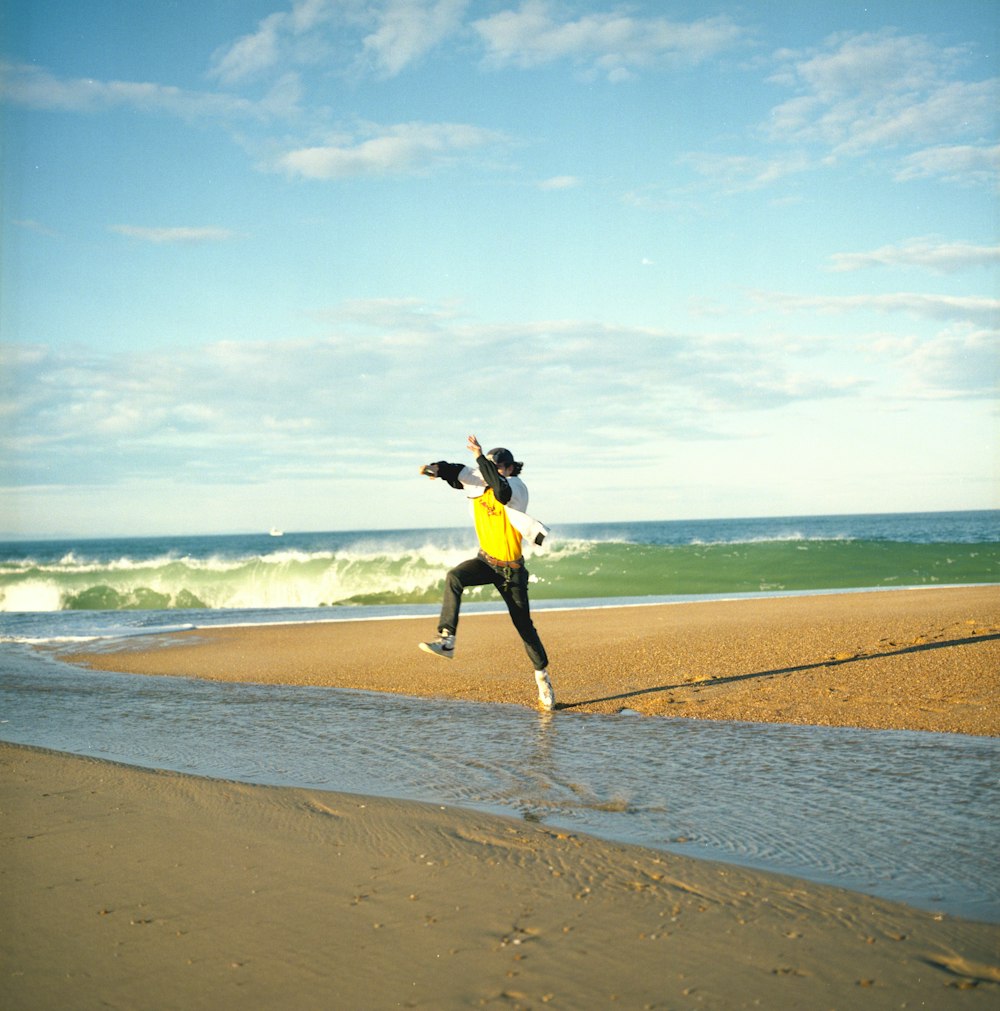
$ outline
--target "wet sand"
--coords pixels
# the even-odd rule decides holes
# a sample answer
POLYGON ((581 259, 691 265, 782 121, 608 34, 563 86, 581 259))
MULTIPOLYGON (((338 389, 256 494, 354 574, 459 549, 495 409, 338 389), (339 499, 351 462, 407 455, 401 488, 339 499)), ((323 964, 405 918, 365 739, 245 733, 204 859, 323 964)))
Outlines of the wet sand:
POLYGON ((518 1008, 994 1008, 1000 994, 999 927, 960 921, 829 887, 572 835, 527 822, 452 809, 307 790, 255 787, 124 766, 0 744, 1 874, 5 925, 0 937, 0 1004, 16 1009, 89 1008, 518 1008))
MULTIPOLYGON (((549 653, 559 709, 611 713, 628 708, 647 715, 918 730, 1000 736, 1000 590, 995 585, 563 611, 535 611, 535 622, 549 653)), ((447 661, 417 651, 417 641, 434 637, 435 619, 358 621, 198 630, 77 652, 66 659, 104 669, 142 674, 181 675, 232 681, 335 686, 404 694, 535 705, 536 694, 530 665, 506 614, 465 614, 461 618, 455 660, 447 661)))

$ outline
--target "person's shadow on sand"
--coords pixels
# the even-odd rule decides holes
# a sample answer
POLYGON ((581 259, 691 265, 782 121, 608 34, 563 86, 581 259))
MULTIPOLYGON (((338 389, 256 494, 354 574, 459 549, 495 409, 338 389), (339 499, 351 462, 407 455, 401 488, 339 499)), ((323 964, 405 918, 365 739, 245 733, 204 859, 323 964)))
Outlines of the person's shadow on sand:
POLYGON ((562 710, 583 706, 623 700, 649 694, 681 689, 711 687, 754 679, 807 671, 816 669, 891 657, 931 650, 964 646, 1000 639, 1000 633, 918 644, 884 652, 858 654, 842 658, 832 658, 818 662, 783 668, 702 680, 644 688, 629 692, 599 698, 559 703, 555 708, 562 710))

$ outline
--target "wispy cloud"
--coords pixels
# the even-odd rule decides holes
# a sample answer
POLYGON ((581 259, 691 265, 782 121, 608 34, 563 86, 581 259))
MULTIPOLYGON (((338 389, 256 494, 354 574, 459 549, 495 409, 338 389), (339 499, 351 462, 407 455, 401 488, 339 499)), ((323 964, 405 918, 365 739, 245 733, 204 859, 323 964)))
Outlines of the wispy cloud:
POLYGON ((371 61, 380 73, 388 77, 395 76, 411 65, 416 63, 444 41, 461 29, 463 16, 469 5, 469 0, 390 0, 382 8, 373 10, 378 26, 362 41, 365 58, 371 61))
POLYGON ((278 62, 280 55, 279 41, 285 24, 291 20, 285 13, 275 13, 262 20, 255 31, 218 50, 213 57, 211 74, 227 84, 238 83, 272 67, 278 62))
POLYGON ((783 179, 804 173, 817 167, 816 161, 802 153, 785 153, 770 157, 751 155, 730 155, 699 152, 693 152, 678 157, 678 163, 692 166, 701 178, 715 190, 728 194, 733 194, 757 190, 774 184, 783 179))
POLYGON ((914 238, 897 245, 887 245, 871 251, 859 252, 835 253, 831 258, 831 269, 838 272, 854 271, 876 266, 917 266, 947 273, 973 267, 988 266, 1000 263, 1000 245, 986 246, 957 241, 950 242, 932 238, 914 238))
MULTIPOLYGON (((533 444, 557 446, 562 456, 595 455, 594 433, 627 433, 627 443, 661 446, 664 439, 731 439, 735 417, 742 429, 795 404, 864 401, 877 388, 881 397, 974 399, 996 394, 995 329, 956 320, 934 335, 862 340, 850 356, 829 341, 746 333, 696 334, 588 320, 538 320, 515 324, 485 322, 468 316, 460 305, 427 303, 414 299, 371 299, 336 306, 325 315, 326 336, 292 341, 225 341, 187 348, 102 352, 78 348, 5 346, 0 374, 0 449, 7 473, 21 486, 106 485, 151 480, 168 471, 177 482, 233 484, 284 482, 291 473, 314 479, 340 471, 355 478, 385 479, 385 455, 369 457, 367 446, 391 446, 395 455, 416 460, 461 417, 477 424, 472 404, 489 404, 489 426, 514 438, 531 433, 533 444), (485 359, 519 363, 519 396, 510 402, 498 397, 492 370, 465 370, 459 382, 441 382, 441 362, 485 359), (526 421, 523 403, 547 405, 526 421)), ((795 305, 842 310, 855 303, 804 298, 795 305)), ((624 446, 609 442, 608 463, 620 466, 624 446)), ((767 304, 781 309, 781 299, 771 296, 767 304)))
POLYGON ((798 92, 797 96, 773 108, 766 130, 772 140, 821 146, 834 158, 860 156, 877 149, 914 148, 991 135, 995 127, 995 111, 1000 101, 1000 78, 972 81, 955 79, 963 60, 962 50, 939 47, 923 36, 904 36, 888 29, 881 32, 842 34, 830 37, 822 47, 804 52, 783 51, 775 55, 781 67, 771 79, 798 92))
POLYGON ((427 305, 413 300, 374 300, 341 306, 332 314, 329 337, 288 342, 221 342, 188 349, 138 351, 118 354, 67 348, 8 348, 5 352, 3 397, 9 408, 0 442, 24 484, 64 483, 69 475, 87 484, 170 471, 181 476, 212 470, 218 479, 240 480, 253 467, 263 480, 276 469, 324 458, 330 467, 345 461, 344 451, 371 441, 417 446, 443 419, 468 417, 470 403, 491 403, 491 423, 515 431, 523 424, 518 407, 522 397, 561 406, 546 417, 551 436, 575 445, 594 426, 638 426, 639 430, 690 428, 692 418, 721 403, 731 410, 767 410, 798 399, 847 395, 852 385, 835 383, 818 369, 793 368, 778 355, 767 355, 752 341, 737 337, 709 339, 661 330, 583 321, 539 321, 522 325, 485 323, 463 317, 455 305, 427 305), (461 382, 441 382, 441 363, 458 355, 519 362, 521 396, 509 404, 495 401, 495 376, 489 369, 464 373, 461 382), (398 418, 422 419, 400 433, 398 418), (622 367, 622 346, 629 346, 628 367, 622 367), (401 345, 420 353, 400 354, 401 345))
POLYGON ((541 180, 537 185, 540 190, 563 190, 575 188, 581 185, 581 181, 578 177, 570 175, 560 175, 541 180))
POLYGON ((60 232, 32 219, 23 219, 12 222, 17 226, 26 230, 35 232, 42 235, 53 238, 57 238, 61 236, 60 232))
POLYGON ((674 164, 692 169, 696 176, 690 183, 653 184, 631 190, 624 199, 634 206, 652 210, 674 210, 706 192, 730 196, 767 189, 834 168, 838 162, 865 157, 867 170, 888 163, 888 171, 899 181, 930 178, 973 186, 996 186, 1000 171, 1000 147, 981 140, 995 135, 995 109, 1000 106, 1000 78, 972 81, 958 79, 965 55, 964 50, 943 48, 922 36, 905 36, 889 29, 873 33, 842 33, 807 51, 781 50, 772 55, 771 83, 797 93, 771 109, 769 118, 739 142, 739 149, 679 152, 674 164))
POLYGON ((288 70, 324 64, 342 74, 372 73, 385 78, 393 77, 418 64, 448 40, 460 39, 473 51, 480 46, 487 66, 529 68, 565 60, 587 73, 599 74, 613 81, 624 80, 646 69, 692 66, 747 44, 750 32, 725 15, 683 21, 639 16, 609 3, 610 10, 578 15, 549 0, 525 0, 521 4, 472 21, 468 14, 477 8, 468 0, 298 0, 289 7, 264 16, 252 31, 217 49, 211 59, 210 76, 227 86, 237 85, 288 70))
POLYGON ((298 0, 288 9, 274 12, 261 19, 254 30, 213 53, 210 75, 227 85, 241 84, 286 69, 326 64, 343 74, 371 71, 383 77, 394 77, 422 59, 451 36, 462 31, 468 0, 298 0), (334 40, 334 29, 348 29, 350 43, 334 40))
POLYGON ((896 176, 897 180, 904 181, 937 177, 945 181, 975 185, 986 185, 996 188, 1000 179, 1000 145, 987 146, 965 145, 941 145, 917 151, 903 158, 896 176))
POLYGON ((956 296, 916 293, 895 293, 831 296, 797 295, 774 292, 752 292, 751 297, 761 307, 788 312, 803 311, 826 313, 841 313, 863 311, 886 313, 905 313, 926 319, 943 320, 976 321, 986 324, 992 324, 1000 313, 1000 299, 970 296, 956 296))
POLYGON ((906 369, 911 383, 911 391, 916 395, 936 399, 949 399, 996 398, 1000 391, 1000 330, 958 325, 950 328, 937 335, 935 339, 920 344, 903 358, 902 367, 906 369))
POLYGON ((100 81, 88 78, 61 78, 42 68, 23 64, 0 63, 0 96, 10 103, 34 108, 86 113, 93 113, 118 108, 132 109, 149 113, 162 113, 189 120, 204 119, 263 119, 271 114, 266 103, 256 102, 227 93, 192 91, 158 83, 125 81, 100 81))
MULTIPOLYGON (((340 5, 334 0, 296 0, 289 10, 272 13, 261 20, 255 30, 216 50, 212 57, 210 75, 228 85, 238 84, 279 68, 316 63, 328 55, 329 49, 321 30, 337 16, 340 5)), ((343 4, 343 10, 348 12, 352 5, 349 1, 343 4)))
POLYGON ((331 180, 355 177, 418 174, 451 164, 457 159, 468 157, 473 151, 496 145, 504 141, 503 134, 467 124, 445 123, 406 123, 385 127, 369 126, 365 139, 340 137, 325 145, 300 148, 287 152, 278 159, 276 167, 290 174, 316 180, 331 180))
POLYGON ((1000 356, 996 353, 1000 344, 1000 331, 967 323, 953 323, 925 340, 912 335, 889 334, 872 338, 861 351, 865 355, 874 355, 895 363, 894 371, 901 376, 905 395, 920 399, 948 400, 961 399, 994 399, 1000 391, 1000 356))
POLYGON ((486 49, 488 64, 497 67, 509 66, 532 68, 565 59, 588 71, 598 73, 613 81, 621 81, 646 68, 697 64, 746 42, 748 32, 726 16, 716 16, 688 22, 672 21, 664 17, 642 18, 617 9, 574 17, 562 7, 544 0, 525 0, 518 9, 504 11, 471 23, 486 49))
POLYGON ((207 226, 197 227, 184 226, 178 227, 149 227, 121 224, 109 226, 110 231, 132 238, 156 244, 201 244, 215 242, 222 242, 242 237, 237 233, 225 228, 207 226))

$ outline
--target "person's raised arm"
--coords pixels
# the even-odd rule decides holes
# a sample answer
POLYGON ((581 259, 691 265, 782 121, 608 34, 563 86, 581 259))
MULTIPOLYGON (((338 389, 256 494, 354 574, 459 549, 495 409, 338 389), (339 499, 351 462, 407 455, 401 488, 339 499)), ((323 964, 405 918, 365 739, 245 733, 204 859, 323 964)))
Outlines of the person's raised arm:
POLYGON ((475 435, 468 435, 467 449, 475 455, 477 464, 483 478, 492 490, 498 502, 505 505, 512 499, 512 490, 506 478, 500 474, 496 464, 488 457, 484 455, 480 443, 475 435))

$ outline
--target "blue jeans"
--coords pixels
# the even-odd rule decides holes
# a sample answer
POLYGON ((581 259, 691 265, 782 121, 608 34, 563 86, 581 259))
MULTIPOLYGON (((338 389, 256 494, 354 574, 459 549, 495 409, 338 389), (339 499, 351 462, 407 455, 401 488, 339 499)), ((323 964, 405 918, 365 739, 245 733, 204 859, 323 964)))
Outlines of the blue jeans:
POLYGON ((439 631, 454 635, 457 630, 462 593, 466 587, 494 584, 505 603, 514 625, 524 644, 528 656, 537 671, 546 669, 548 662, 547 655, 530 616, 528 593, 528 572, 523 566, 518 569, 498 569, 478 557, 463 562, 448 572, 445 583, 444 598, 439 623, 439 631))

